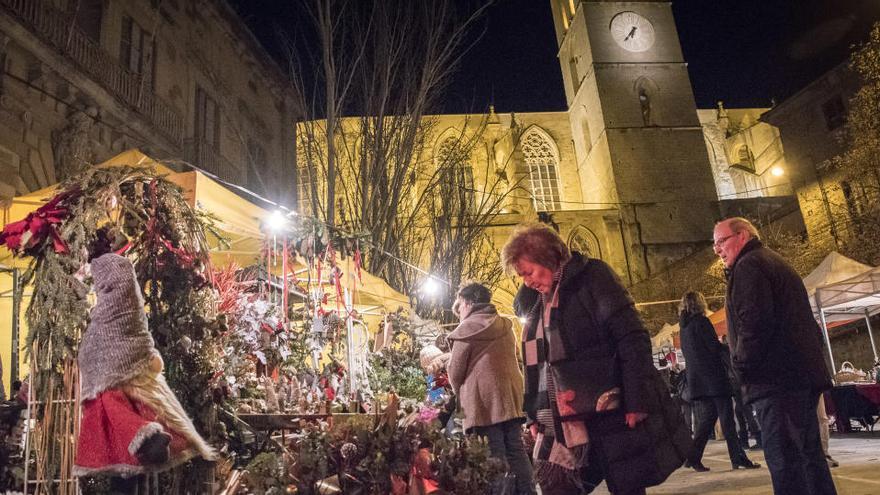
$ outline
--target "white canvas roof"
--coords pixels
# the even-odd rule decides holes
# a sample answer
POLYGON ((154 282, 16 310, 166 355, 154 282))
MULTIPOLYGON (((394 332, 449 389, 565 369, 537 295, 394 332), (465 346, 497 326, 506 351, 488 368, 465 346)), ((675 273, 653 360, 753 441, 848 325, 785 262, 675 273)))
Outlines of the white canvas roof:
POLYGON ((864 318, 867 324, 871 347, 876 361, 877 353, 869 317, 880 312, 880 269, 859 263, 835 252, 831 252, 819 266, 804 279, 814 315, 822 324, 832 368, 835 364, 828 336, 827 323, 835 321, 844 321, 864 318))

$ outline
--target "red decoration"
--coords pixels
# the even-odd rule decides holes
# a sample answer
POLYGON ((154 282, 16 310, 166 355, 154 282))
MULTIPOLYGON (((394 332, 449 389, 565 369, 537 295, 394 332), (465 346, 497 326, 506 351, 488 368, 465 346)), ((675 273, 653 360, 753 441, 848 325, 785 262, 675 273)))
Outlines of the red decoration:
POLYGON ((47 203, 28 215, 22 220, 8 224, 0 234, 0 245, 5 245, 17 256, 23 255, 37 256, 48 238, 52 238, 52 247, 56 253, 65 254, 69 252, 67 246, 62 239, 57 227, 68 217, 69 210, 65 202, 79 196, 79 190, 73 189, 58 194, 47 203))

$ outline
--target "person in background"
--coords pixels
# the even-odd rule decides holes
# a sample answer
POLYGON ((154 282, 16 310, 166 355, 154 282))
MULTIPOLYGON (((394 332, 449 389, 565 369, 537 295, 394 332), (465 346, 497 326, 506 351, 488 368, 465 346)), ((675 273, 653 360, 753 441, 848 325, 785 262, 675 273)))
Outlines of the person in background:
POLYGON ((838 461, 831 456, 829 452, 830 428, 830 421, 825 408, 824 396, 820 394, 817 409, 817 416, 819 424, 820 437, 821 441, 822 449, 829 467, 834 468, 838 467, 839 465, 838 461))
POLYGON ((447 337, 451 344, 451 355, 447 367, 450 382, 464 414, 464 432, 486 437, 493 456, 507 462, 516 480, 516 492, 520 494, 536 494, 531 464, 522 444, 523 404, 523 381, 516 355, 516 340, 510 320, 500 316, 491 301, 491 291, 480 283, 465 283, 458 292, 453 311, 460 319, 459 326, 447 337))
POLYGON ((693 417, 692 408, 687 390, 687 374, 684 367, 679 363, 674 363, 671 368, 670 381, 671 394, 675 403, 679 406, 687 428, 690 433, 693 434, 693 417))
POLYGON ((689 395, 693 403, 695 412, 694 439, 693 449, 687 464, 696 471, 701 472, 710 470, 701 463, 705 447, 716 421, 720 419, 721 426, 727 445, 728 455, 733 468, 755 469, 761 466, 748 459, 738 441, 732 403, 733 390, 726 373, 724 347, 718 339, 714 327, 706 316, 706 300, 701 292, 688 292, 683 296, 679 306, 681 348, 687 365, 686 370, 689 395))
POLYGON ((531 432, 536 442, 534 453, 536 476, 544 495, 587 493, 604 479, 613 494, 645 494, 645 487, 660 484, 683 463, 691 444, 690 436, 653 363, 650 339, 631 298, 611 268, 604 262, 571 252, 557 233, 544 223, 518 225, 502 250, 502 263, 506 270, 522 277, 525 288, 521 288, 514 304, 520 314, 527 314, 523 332, 523 353, 526 379, 525 406, 531 432))
POLYGON ((733 389, 734 409, 734 413, 736 420, 740 444, 743 449, 754 450, 762 450, 762 445, 761 432, 752 407, 744 403, 742 397, 741 386, 733 370, 729 346, 726 333, 722 338, 721 342, 723 346, 724 359, 727 375, 733 389), (749 441, 750 436, 755 439, 756 443, 750 446, 749 441))
POLYGON ((726 268, 727 282, 726 311, 733 369, 741 384, 745 403, 754 405, 761 428, 765 457, 776 494, 836 495, 836 491, 822 447, 816 410, 820 394, 833 384, 823 354, 821 333, 814 318, 803 281, 782 257, 762 244, 756 227, 745 218, 735 217, 718 222, 713 230, 714 249, 726 268))

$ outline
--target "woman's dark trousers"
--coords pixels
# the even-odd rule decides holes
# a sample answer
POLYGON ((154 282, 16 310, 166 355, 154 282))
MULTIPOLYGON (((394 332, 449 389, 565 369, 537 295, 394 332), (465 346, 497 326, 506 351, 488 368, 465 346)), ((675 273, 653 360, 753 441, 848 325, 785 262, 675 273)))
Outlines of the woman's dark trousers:
POLYGON ((518 494, 535 494, 535 483, 531 463, 525 451, 522 440, 522 420, 514 419, 508 421, 487 426, 472 428, 473 433, 487 438, 489 448, 492 456, 508 462, 510 473, 516 475, 517 490, 518 494))
POLYGON ((746 455, 739 443, 734 419, 732 397, 715 397, 692 400, 694 411, 694 434, 693 451, 688 461, 693 465, 700 464, 708 440, 713 431, 716 420, 720 420, 722 429, 727 445, 728 453, 732 463, 736 463, 747 459, 746 455))

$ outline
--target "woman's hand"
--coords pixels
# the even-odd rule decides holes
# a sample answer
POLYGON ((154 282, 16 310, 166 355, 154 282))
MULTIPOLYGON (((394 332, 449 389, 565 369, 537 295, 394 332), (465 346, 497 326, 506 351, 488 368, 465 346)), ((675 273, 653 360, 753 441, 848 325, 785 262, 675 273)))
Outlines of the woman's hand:
POLYGON ((630 412, 625 414, 625 419, 626 423, 630 429, 635 428, 636 424, 642 421, 648 417, 647 413, 634 412, 630 412))
POLYGON ((531 434, 533 440, 536 440, 538 433, 538 424, 539 423, 535 422, 529 425, 529 430, 531 434))

